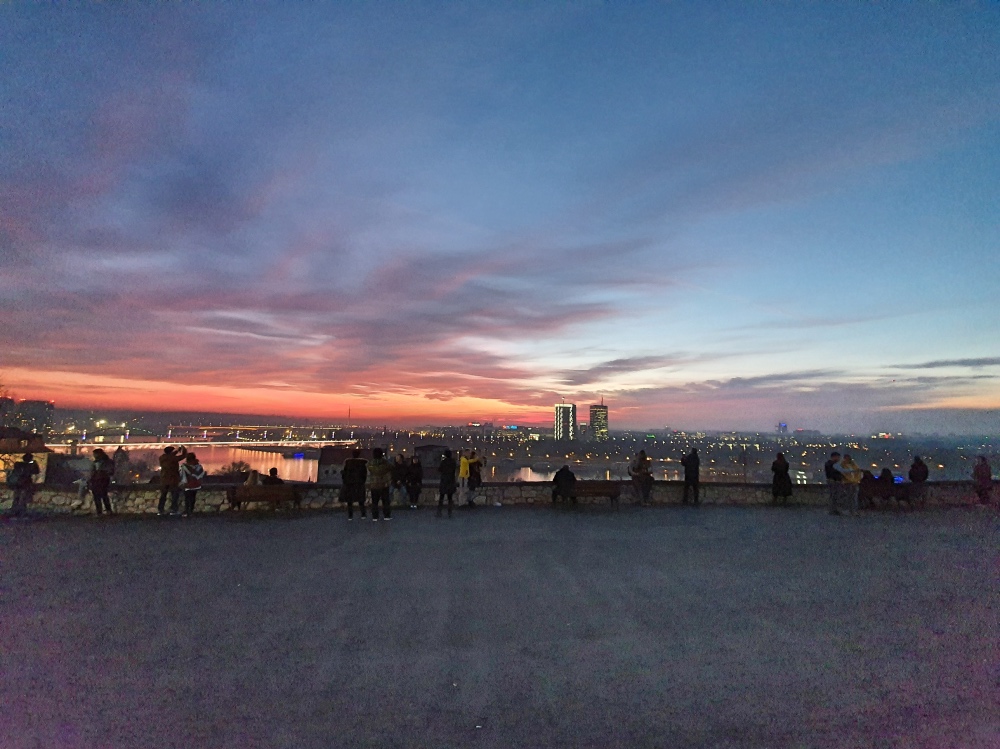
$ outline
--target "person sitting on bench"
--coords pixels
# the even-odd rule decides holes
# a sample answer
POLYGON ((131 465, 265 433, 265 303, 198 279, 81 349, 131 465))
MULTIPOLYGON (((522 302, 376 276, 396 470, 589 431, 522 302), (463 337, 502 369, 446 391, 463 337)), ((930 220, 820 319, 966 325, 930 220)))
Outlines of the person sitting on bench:
POLYGON ((268 476, 261 478, 260 485, 265 486, 284 485, 284 481, 278 477, 278 471, 276 467, 272 467, 269 471, 268 476))
POLYGON ((557 496, 566 499, 571 499, 575 504, 576 500, 576 478, 574 473, 569 469, 568 465, 564 465, 555 475, 553 479, 554 487, 551 500, 555 503, 557 496))

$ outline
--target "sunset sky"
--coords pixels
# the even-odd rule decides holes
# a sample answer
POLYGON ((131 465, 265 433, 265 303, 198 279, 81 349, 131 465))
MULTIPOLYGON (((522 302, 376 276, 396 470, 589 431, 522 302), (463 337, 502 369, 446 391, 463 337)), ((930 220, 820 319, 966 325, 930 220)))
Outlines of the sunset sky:
POLYGON ((129 3, 0 5, 0 381, 18 397, 52 399, 58 405, 275 414, 397 423, 452 423, 475 419, 545 423, 561 398, 585 408, 604 396, 613 426, 772 430, 774 423, 828 431, 1000 432, 1000 3, 342 3, 129 3))

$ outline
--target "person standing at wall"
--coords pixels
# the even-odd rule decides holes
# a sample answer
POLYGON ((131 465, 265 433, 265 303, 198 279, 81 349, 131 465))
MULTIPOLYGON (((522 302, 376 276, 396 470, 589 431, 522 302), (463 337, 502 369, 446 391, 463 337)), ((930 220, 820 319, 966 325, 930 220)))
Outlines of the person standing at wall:
POLYGON ((180 478, 179 486, 184 491, 185 509, 182 517, 189 517, 193 515, 197 494, 203 483, 206 473, 204 469, 198 461, 195 453, 189 451, 185 457, 185 461, 179 468, 180 478))
POLYGON ((698 505, 700 501, 699 496, 700 470, 700 460, 697 449, 692 448, 691 452, 683 458, 681 462, 684 469, 684 487, 682 501, 685 505, 688 500, 688 494, 690 488, 693 494, 693 504, 698 505))
POLYGON ((30 452, 23 455, 22 460, 15 463, 8 471, 6 481, 7 485, 12 489, 13 495, 12 506, 8 514, 12 517, 23 517, 27 512, 27 506, 32 502, 34 491, 34 477, 40 474, 40 469, 30 452))
POLYGON ((178 507, 180 494, 180 464, 187 454, 186 448, 182 445, 178 451, 172 446, 167 446, 159 458, 160 470, 160 494, 157 515, 164 516, 166 498, 169 491, 171 498, 170 515, 177 515, 179 511, 178 507))
POLYGON ((448 503, 448 518, 452 517, 453 499, 456 489, 456 475, 458 467, 454 458, 450 450, 445 450, 442 456, 439 466, 440 483, 439 484, 439 499, 437 513, 437 517, 441 517, 445 497, 447 497, 448 503))
POLYGON ((362 451, 355 449, 352 453, 352 457, 346 461, 341 472, 342 483, 341 496, 341 501, 347 503, 347 520, 353 520, 353 504, 358 503, 361 518, 366 519, 365 498, 367 475, 367 462, 360 457, 362 451))
POLYGON ((468 503, 471 507, 475 505, 474 499, 475 493, 482 484, 482 474, 483 462, 476 452, 472 451, 469 456, 468 461, 468 503))
POLYGON ((651 462, 644 450, 640 450, 630 465, 628 471, 631 477, 634 491, 641 504, 645 505, 648 504, 652 485, 651 462))
POLYGON ((838 508, 838 502, 841 496, 845 478, 838 468, 841 456, 839 452, 833 451, 824 465, 824 471, 829 494, 829 514, 834 515, 840 515, 838 508))
POLYGON ((390 503, 395 500, 401 503, 404 499, 407 465, 402 454, 397 454, 391 465, 390 480, 390 503))
POLYGON ((860 484, 863 477, 863 473, 859 466, 854 462, 850 454, 845 454, 842 459, 840 465, 840 470, 844 478, 840 488, 843 493, 842 495, 849 504, 849 507, 852 514, 856 514, 859 510, 860 484))
POLYGON ((978 455, 973 470, 973 480, 976 493, 980 503, 987 504, 990 502, 992 491, 992 469, 985 455, 978 455))
POLYGON ((113 454, 112 459, 114 466, 114 480, 116 484, 122 484, 131 483, 130 478, 130 461, 128 452, 120 445, 113 454))
POLYGON ((391 481, 391 466, 384 456, 384 451, 380 448, 373 448, 373 458, 368 464, 368 485, 371 493, 372 519, 376 523, 379 519, 379 504, 382 504, 383 516, 386 521, 391 519, 390 485, 391 481))
POLYGON ((910 482, 908 489, 911 503, 920 503, 922 506, 925 501, 925 485, 929 476, 929 469, 919 456, 915 456, 908 472, 908 478, 910 482))
POLYGON ((475 507, 470 494, 468 485, 469 477, 469 459, 465 450, 460 452, 458 468, 458 475, 460 491, 460 498, 463 499, 468 507, 475 507))
POLYGON ((790 475, 790 466, 782 452, 779 452, 772 464, 771 468, 773 476, 772 483, 772 489, 773 501, 776 505, 779 501, 783 504, 787 504, 788 500, 792 493, 792 483, 790 475))
POLYGON ((423 486, 423 468, 418 456, 414 455, 406 467, 405 480, 405 485, 411 509, 417 509, 423 486))
POLYGON ((110 516, 114 514, 110 503, 109 490, 115 471, 114 462, 103 449, 98 448, 93 451, 93 463, 88 484, 93 496, 96 515, 101 517, 105 509, 110 516))

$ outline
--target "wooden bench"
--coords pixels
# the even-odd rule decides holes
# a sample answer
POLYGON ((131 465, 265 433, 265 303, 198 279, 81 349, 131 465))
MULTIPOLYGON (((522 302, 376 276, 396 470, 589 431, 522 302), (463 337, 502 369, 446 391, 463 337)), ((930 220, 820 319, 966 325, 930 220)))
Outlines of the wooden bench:
MULTIPOLYGON (((608 498, 613 505, 617 505, 622 489, 622 481, 596 480, 576 480, 572 496, 561 498, 572 500, 575 504, 578 498, 608 498)), ((560 495, 555 486, 553 492, 553 504, 560 495)))
POLYGON ((249 503, 270 503, 276 511, 279 502, 292 502, 297 509, 300 505, 301 498, 297 487, 293 485, 279 484, 280 485, 244 486, 230 487, 227 491, 227 499, 232 509, 240 509, 242 505, 249 503))

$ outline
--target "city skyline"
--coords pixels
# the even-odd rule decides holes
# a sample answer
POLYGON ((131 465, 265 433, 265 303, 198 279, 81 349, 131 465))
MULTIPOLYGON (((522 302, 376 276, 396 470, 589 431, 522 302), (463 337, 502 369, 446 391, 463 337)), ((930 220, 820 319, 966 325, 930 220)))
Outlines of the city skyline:
POLYGON ((19 399, 56 401, 57 407, 251 413, 337 419, 352 411, 372 423, 421 424, 490 419, 511 423, 551 424, 553 403, 596 404, 606 395, 615 430, 666 425, 679 429, 772 431, 777 422, 828 433, 995 433, 1000 425, 1000 342, 993 330, 1000 262, 1000 6, 487 5, 428 7, 368 2, 362 6, 105 5, 0 7, 0 57, 5 64, 0 115, 0 384, 19 399))

